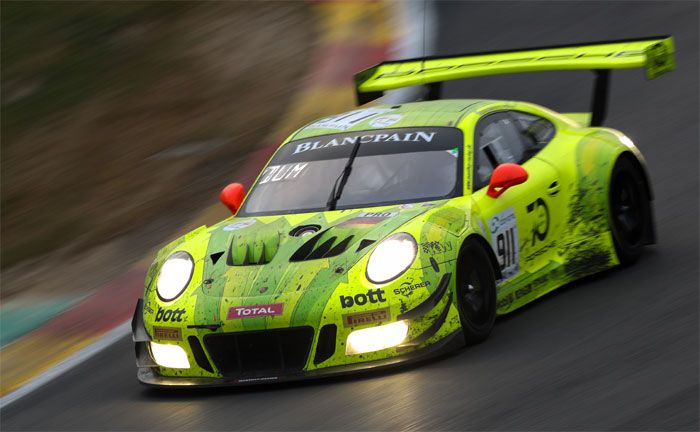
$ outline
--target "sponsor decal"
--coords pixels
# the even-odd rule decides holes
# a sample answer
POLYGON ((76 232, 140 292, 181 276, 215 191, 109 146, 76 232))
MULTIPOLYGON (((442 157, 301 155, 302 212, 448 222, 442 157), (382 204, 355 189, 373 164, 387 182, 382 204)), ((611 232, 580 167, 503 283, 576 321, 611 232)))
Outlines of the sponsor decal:
POLYGON ((538 199, 527 205, 527 214, 534 213, 534 217, 532 229, 532 245, 534 246, 537 240, 542 241, 546 239, 549 227, 549 211, 546 202, 541 198, 538 199))
POLYGON ((515 214, 512 207, 505 210, 489 219, 488 224, 491 235, 491 245, 498 260, 503 277, 503 281, 507 280, 518 274, 519 270, 519 242, 517 226, 515 214))
POLYGON ((386 298, 384 297, 385 291, 380 288, 376 289, 370 289, 365 293, 360 293, 353 296, 349 296, 341 295, 339 298, 342 308, 347 308, 352 307, 356 305, 362 306, 368 303, 375 303, 386 302, 386 298))
POLYGON ((291 164, 278 165, 272 166, 268 166, 263 173, 259 182, 259 184, 263 184, 271 182, 279 182, 297 179, 302 173, 309 163, 293 163, 291 164))
POLYGON ((536 287, 540 286, 547 282, 548 274, 547 275, 541 276, 536 279, 528 284, 518 288, 509 293, 499 300, 497 304, 497 308, 500 309, 507 308, 511 306, 513 302, 521 299, 534 291, 536 287))
POLYGON ((373 323, 388 321, 390 318, 390 313, 389 308, 380 309, 366 312, 364 312, 349 314, 344 314, 342 317, 344 327, 353 327, 373 323))
POLYGON ((365 120, 377 115, 392 111, 392 109, 380 108, 364 108, 321 119, 313 123, 306 127, 308 129, 320 128, 321 129, 329 129, 346 130, 365 120))
POLYGON ((187 311, 184 309, 164 309, 158 306, 158 310, 155 317, 155 322, 183 322, 183 315, 187 311))
POLYGON ((278 377, 274 376, 270 376, 272 377, 265 377, 245 378, 239 379, 236 381, 240 383, 251 382, 259 382, 270 381, 274 381, 278 380, 278 377))
POLYGON ((357 216, 360 218, 387 218, 396 216, 399 212, 362 212, 357 216))
POLYGON ((369 121, 369 124, 373 127, 388 127, 398 122, 402 119, 402 116, 397 114, 391 114, 393 115, 388 115, 377 117, 369 121))
POLYGON ((557 242, 554 240, 537 250, 524 257, 523 261, 528 264, 535 260, 541 256, 549 252, 557 247, 557 242))
POLYGON ((257 221, 253 219, 249 219, 249 220, 238 221, 227 225, 223 228, 223 231, 233 231, 248 227, 252 225, 257 221))
POLYGON ((430 281, 424 281, 416 283, 413 283, 413 280, 409 280, 404 282, 398 287, 393 290, 394 294, 408 296, 412 295, 413 291, 416 289, 424 287, 430 287, 430 281))
POLYGON ((148 302, 144 304, 143 309, 145 313, 152 314, 154 313, 154 309, 151 307, 149 302, 148 302))
POLYGON ((360 212, 358 216, 347 220, 337 225, 337 227, 341 227, 357 225, 373 225, 378 223, 386 219, 397 215, 399 212, 360 212))
POLYGON ((455 148, 448 150, 446 150, 447 153, 456 158, 459 156, 459 152, 458 148, 455 147, 455 148))
POLYGON ((279 303, 275 304, 269 304, 246 306, 231 307, 228 312, 227 319, 238 319, 258 317, 269 316, 277 316, 283 314, 284 303, 279 303))
POLYGON ((159 340, 173 340, 178 341, 182 340, 181 335, 181 331, 179 328, 165 327, 154 326, 153 331, 154 339, 159 340))
POLYGON ((313 141, 309 141, 297 143, 292 154, 298 154, 303 152, 349 145, 353 146, 358 142, 362 144, 369 143, 392 142, 424 142, 431 143, 437 134, 436 130, 428 132, 419 130, 414 132, 372 133, 361 135, 331 138, 315 137, 313 141))
POLYGON ((432 255, 439 254, 448 252, 453 250, 452 244, 449 242, 445 242, 432 241, 428 242, 424 242, 419 244, 419 246, 423 252, 432 255))
POLYGON ((673 63, 669 60, 672 58, 668 54, 668 47, 663 42, 659 42, 646 49, 647 59, 647 67, 650 71, 646 74, 652 79, 661 74, 673 70, 673 63))
POLYGON ((415 205, 410 203, 406 203, 408 204, 403 204, 399 205, 399 208, 403 210, 406 210, 411 209, 415 207, 415 205))

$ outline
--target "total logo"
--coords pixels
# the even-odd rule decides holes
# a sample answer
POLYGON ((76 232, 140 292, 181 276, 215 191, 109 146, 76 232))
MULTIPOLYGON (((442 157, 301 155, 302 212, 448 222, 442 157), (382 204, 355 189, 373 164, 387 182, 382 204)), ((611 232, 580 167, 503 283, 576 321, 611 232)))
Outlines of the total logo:
POLYGON ((385 291, 380 288, 376 289, 369 289, 366 294, 364 293, 360 293, 353 296, 345 296, 343 295, 339 298, 342 308, 347 308, 351 307, 355 305, 364 305, 368 303, 373 303, 386 302, 386 298, 384 297, 385 291))
POLYGON ((160 308, 159 306, 155 319, 156 322, 182 322, 182 315, 187 311, 184 309, 177 309, 173 310, 160 308))
POLYGON ((226 319, 239 319, 257 317, 282 315, 283 313, 284 303, 279 303, 275 304, 256 305, 248 306, 239 306, 230 308, 226 319))

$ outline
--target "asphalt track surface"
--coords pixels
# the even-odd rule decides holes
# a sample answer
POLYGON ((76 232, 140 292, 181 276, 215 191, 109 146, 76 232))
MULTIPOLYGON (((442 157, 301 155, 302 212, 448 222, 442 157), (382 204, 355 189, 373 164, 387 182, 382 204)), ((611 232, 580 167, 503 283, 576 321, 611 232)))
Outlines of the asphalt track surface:
MULTIPOLYGON (((127 337, 81 366, 1 411, 2 430, 177 430, 181 429, 274 430, 466 430, 585 430, 698 430, 698 2, 655 4, 523 3, 438 3, 438 53, 443 54, 624 38, 671 33, 676 37, 678 71, 648 83, 640 70, 614 72, 608 124, 626 132, 646 154, 654 185, 659 242, 632 268, 610 271, 571 285, 498 322, 492 337, 485 343, 429 363, 385 373, 291 385, 185 392, 167 392, 148 390, 136 383, 132 344, 127 337)), ((531 100, 559 110, 587 110, 590 84, 588 71, 478 79, 446 86, 448 97, 484 97, 531 100)))

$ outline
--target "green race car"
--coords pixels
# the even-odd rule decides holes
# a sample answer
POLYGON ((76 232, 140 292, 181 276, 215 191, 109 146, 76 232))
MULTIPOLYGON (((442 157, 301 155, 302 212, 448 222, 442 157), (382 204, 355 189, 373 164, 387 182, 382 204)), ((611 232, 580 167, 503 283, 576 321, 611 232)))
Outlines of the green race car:
POLYGON ((649 79, 674 69, 672 38, 659 38, 387 62, 355 75, 359 103, 369 102, 387 90, 416 85, 428 86, 428 100, 394 105, 376 105, 317 120, 297 130, 276 151, 245 198, 241 184, 227 185, 220 197, 235 215, 213 226, 199 228, 161 249, 147 274, 143 299, 138 302, 132 324, 139 380, 145 384, 175 386, 264 383, 345 373, 417 360, 487 339, 497 315, 505 314, 571 281, 638 258, 644 245, 655 242, 651 189, 642 156, 629 138, 615 130, 603 127, 610 69, 645 67, 649 79), (489 100, 437 100, 442 81, 486 75, 560 69, 592 69, 597 74, 591 113, 561 114, 531 103, 489 100))

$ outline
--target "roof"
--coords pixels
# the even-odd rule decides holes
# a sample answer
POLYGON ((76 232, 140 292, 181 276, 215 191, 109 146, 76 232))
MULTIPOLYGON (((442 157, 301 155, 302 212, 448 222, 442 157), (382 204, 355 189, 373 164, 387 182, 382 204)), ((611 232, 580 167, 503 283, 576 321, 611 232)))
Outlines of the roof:
POLYGON ((437 127, 455 127, 464 116, 495 101, 476 99, 454 99, 449 100, 423 101, 392 105, 376 105, 326 117, 316 120, 300 128, 290 139, 293 140, 322 135, 339 133, 391 128, 432 126, 437 127))

